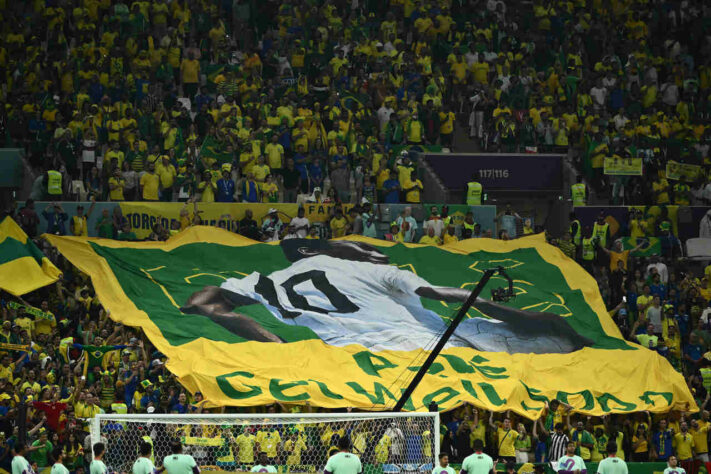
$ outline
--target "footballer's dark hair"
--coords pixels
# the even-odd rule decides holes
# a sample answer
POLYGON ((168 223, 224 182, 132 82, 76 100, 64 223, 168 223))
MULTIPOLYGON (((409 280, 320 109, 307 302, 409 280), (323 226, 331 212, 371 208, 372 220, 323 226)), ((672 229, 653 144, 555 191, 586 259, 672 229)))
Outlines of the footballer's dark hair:
POLYGON ((302 259, 322 254, 348 260, 387 264, 389 258, 381 252, 378 248, 362 242, 345 240, 341 240, 331 241, 323 239, 283 239, 280 244, 286 258, 291 262, 295 262, 302 259))

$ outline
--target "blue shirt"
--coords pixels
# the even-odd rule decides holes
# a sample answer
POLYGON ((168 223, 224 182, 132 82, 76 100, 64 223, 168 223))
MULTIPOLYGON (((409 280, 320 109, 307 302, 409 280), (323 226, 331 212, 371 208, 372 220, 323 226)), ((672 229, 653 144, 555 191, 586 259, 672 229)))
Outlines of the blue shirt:
POLYGON ((215 198, 217 202, 234 202, 235 185, 234 181, 230 179, 226 179, 222 178, 217 181, 217 194, 215 198))
POLYGON ((688 314, 676 314, 674 317, 676 321, 679 328, 680 335, 687 335, 689 331, 690 318, 688 314))
POLYGON ((535 452, 534 456, 537 463, 547 462, 547 446, 545 442, 537 441, 535 448, 535 452))
POLYGON ((666 461, 668 457, 672 454, 672 436, 670 431, 667 430, 663 432, 656 431, 652 436, 652 442, 659 459, 660 460, 666 461))
POLYGON ((323 170, 321 166, 317 166, 313 164, 310 164, 308 172, 310 177, 313 181, 320 182, 323 180, 323 170))
POLYGON ((685 350, 685 354, 689 355, 692 359, 697 360, 701 358, 703 353, 703 348, 702 346, 697 344, 695 345, 690 344, 686 346, 685 350))
POLYGON ((388 179, 383 183, 383 188, 386 192, 384 203, 399 203, 399 188, 400 182, 396 179, 388 179))
POLYGON ((67 214, 63 212, 59 213, 54 211, 50 212, 46 211, 42 211, 42 216, 46 219, 47 223, 47 233, 49 234, 66 235, 65 223, 68 218, 67 214))
POLYGON ((662 301, 665 299, 666 295, 666 286, 662 283, 658 283, 660 284, 651 284, 650 287, 650 293, 653 295, 658 295, 662 301))
POLYGON ((242 197, 243 201, 248 202, 254 203, 259 201, 256 182, 252 181, 244 181, 242 186, 243 188, 242 193, 242 197))

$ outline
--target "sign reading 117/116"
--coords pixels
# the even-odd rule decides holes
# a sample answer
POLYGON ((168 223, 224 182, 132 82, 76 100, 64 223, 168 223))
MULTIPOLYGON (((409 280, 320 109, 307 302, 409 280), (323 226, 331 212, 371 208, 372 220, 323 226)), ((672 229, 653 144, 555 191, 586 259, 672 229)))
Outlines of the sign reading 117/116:
POLYGON ((473 179, 478 180, 487 191, 497 190, 526 191, 553 191, 560 192, 563 188, 562 155, 520 154, 508 154, 498 155, 481 153, 483 154, 425 154, 424 159, 442 181, 445 186, 450 189, 465 189, 467 182, 473 179))
POLYGON ((480 178, 509 178, 509 169, 479 169, 478 172, 480 178))

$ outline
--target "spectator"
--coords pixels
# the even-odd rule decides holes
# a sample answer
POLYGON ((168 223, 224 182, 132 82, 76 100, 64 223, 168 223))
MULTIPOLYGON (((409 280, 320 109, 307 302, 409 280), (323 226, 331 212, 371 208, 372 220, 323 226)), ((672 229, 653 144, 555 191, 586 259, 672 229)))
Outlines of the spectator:
POLYGON ((300 206, 297 211, 297 216, 290 221, 290 225, 294 227, 294 231, 299 238, 306 238, 310 225, 309 219, 305 217, 305 212, 304 207, 300 206))
POLYGON ((47 228, 46 232, 49 234, 66 235, 65 223, 68 219, 67 215, 60 204, 55 202, 47 206, 42 213, 42 215, 47 222, 47 228))

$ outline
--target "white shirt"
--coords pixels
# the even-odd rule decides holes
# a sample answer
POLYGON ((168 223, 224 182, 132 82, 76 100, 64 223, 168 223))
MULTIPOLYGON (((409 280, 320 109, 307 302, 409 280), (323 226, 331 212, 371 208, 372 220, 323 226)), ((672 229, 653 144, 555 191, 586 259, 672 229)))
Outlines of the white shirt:
POLYGON ((405 438, 403 433, 401 429, 396 426, 391 426, 383 433, 391 439, 391 454, 397 455, 401 454, 404 448, 404 444, 405 438))
POLYGON ((408 216, 403 219, 403 217, 399 216, 396 221, 397 225, 400 226, 402 225, 403 221, 408 222, 410 228, 407 232, 405 238, 406 242, 412 242, 414 238, 418 226, 417 222, 412 216, 408 216))
POLYGON ((571 456, 565 455, 559 459, 558 464, 558 470, 573 471, 579 470, 583 471, 587 469, 583 460, 580 456, 575 455, 571 456))
POLYGON ((602 460, 598 465, 597 474, 628 474, 628 469, 626 463, 621 459, 617 457, 609 457, 602 460))
POLYGON ((12 468, 12 474, 35 474, 31 467, 29 463, 23 456, 18 455, 13 457, 11 464, 12 468))
MULTIPOLYGON (((390 265, 349 260, 322 255, 297 260, 288 267, 266 276, 255 272, 241 279, 231 278, 221 284, 221 288, 252 299, 262 304, 278 319, 288 325, 309 327, 326 344, 340 347, 352 344, 358 344, 371 350, 412 350, 430 346, 447 326, 439 314, 423 307, 421 299, 416 290, 423 287, 438 288, 412 272, 390 265), (270 288, 267 292, 260 288, 270 288)), ((575 341, 557 334, 531 336, 497 319, 474 317, 463 320, 445 347, 469 347, 488 352, 571 352, 575 341)))
POLYGON ((445 228, 444 221, 439 218, 435 219, 431 219, 424 222, 423 226, 423 230, 426 235, 429 228, 432 227, 436 236, 440 236, 441 237, 443 233, 445 228))
POLYGON ((391 113, 394 113, 394 109, 382 105, 377 111, 377 115, 379 123, 381 130, 384 130, 389 122, 391 113))
POLYGON ((419 296, 414 293, 417 288, 431 285, 410 271, 401 270, 393 266, 339 259, 323 255, 297 260, 286 268, 272 273, 269 278, 274 284, 281 310, 255 290, 261 274, 255 272, 242 279, 231 278, 224 282, 221 287, 261 302, 279 319, 288 324, 310 327, 325 343, 337 346, 361 344, 372 349, 410 350, 425 347, 436 333, 443 328, 444 323, 438 315, 422 307, 419 296), (290 278, 315 271, 322 271, 329 286, 313 279, 306 280, 294 286, 293 290, 306 299, 310 308, 301 308, 302 303, 290 301, 288 293, 282 285, 290 278), (291 318, 287 315, 295 313, 299 316, 291 318))
POLYGON ((590 95, 598 106, 604 106, 607 94, 607 90, 603 87, 593 87, 590 91, 590 95))

